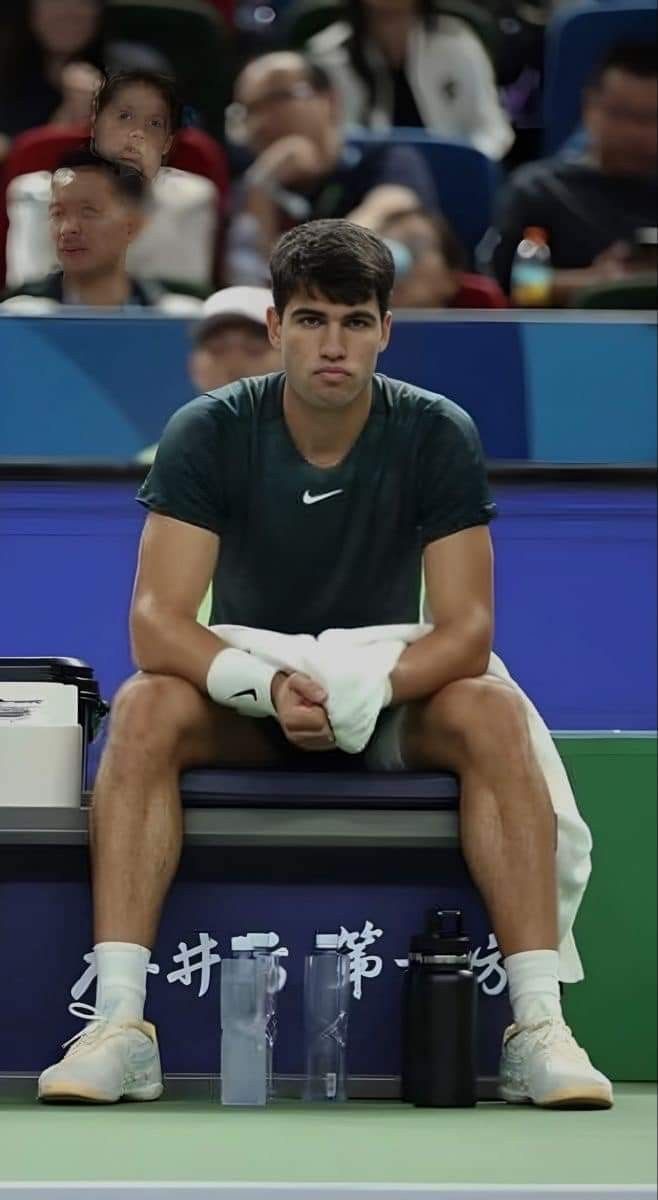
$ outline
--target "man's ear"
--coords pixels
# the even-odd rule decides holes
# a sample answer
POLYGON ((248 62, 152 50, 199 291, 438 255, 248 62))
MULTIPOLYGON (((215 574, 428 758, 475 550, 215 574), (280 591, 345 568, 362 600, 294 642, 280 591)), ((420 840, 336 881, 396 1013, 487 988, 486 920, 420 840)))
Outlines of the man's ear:
POLYGON ((168 137, 163 149, 162 158, 164 162, 167 159, 171 151, 175 138, 173 134, 168 137))
POLYGON ((392 313, 389 309, 385 314, 382 320, 382 335, 379 347, 379 352, 383 352, 388 346, 390 339, 392 323, 392 313))
POLYGON ((281 320, 277 311, 274 307, 269 307, 266 315, 268 336, 271 346, 277 350, 281 350, 281 320))

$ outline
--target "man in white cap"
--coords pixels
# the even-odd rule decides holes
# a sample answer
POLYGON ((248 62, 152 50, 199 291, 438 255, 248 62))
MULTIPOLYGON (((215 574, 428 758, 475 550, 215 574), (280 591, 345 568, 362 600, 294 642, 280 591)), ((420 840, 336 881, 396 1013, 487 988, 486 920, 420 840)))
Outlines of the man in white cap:
MULTIPOLYGON (((207 393, 246 377, 264 375, 281 369, 280 351, 271 346, 268 337, 266 315, 273 303, 271 291, 267 288, 252 286, 235 286, 218 290, 206 299, 201 310, 201 319, 195 331, 194 344, 188 363, 190 376, 199 393, 207 393)), ((153 462, 157 448, 155 443, 139 453, 139 460, 148 464, 153 462)))
POLYGON ((232 383, 241 378, 267 374, 281 369, 280 352, 271 346, 268 338, 266 317, 267 309, 273 305, 271 292, 264 287, 236 286, 219 290, 206 300, 201 313, 202 319, 196 331, 195 346, 190 359, 189 370, 195 385, 202 394, 232 383))

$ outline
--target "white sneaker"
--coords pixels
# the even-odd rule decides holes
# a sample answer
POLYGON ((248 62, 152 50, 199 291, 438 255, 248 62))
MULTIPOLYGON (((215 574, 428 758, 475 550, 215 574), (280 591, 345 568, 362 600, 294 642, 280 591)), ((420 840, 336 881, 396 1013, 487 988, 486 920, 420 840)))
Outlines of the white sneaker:
POLYGON ((43 1071, 38 1082, 38 1099, 45 1101, 86 1101, 92 1103, 113 1103, 121 1099, 141 1101, 157 1100, 163 1092, 161 1068, 155 1027, 146 1021, 114 1023, 87 1004, 70 1004, 69 1011, 87 1021, 87 1026, 63 1045, 70 1047, 63 1060, 43 1071))
POLYGON ((611 1108, 613 1101, 612 1085, 605 1075, 594 1068, 587 1054, 578 1044, 563 1019, 552 1018, 532 1026, 511 1025, 505 1030, 500 1066, 499 1096, 509 1103, 531 1103, 545 1107, 611 1108))

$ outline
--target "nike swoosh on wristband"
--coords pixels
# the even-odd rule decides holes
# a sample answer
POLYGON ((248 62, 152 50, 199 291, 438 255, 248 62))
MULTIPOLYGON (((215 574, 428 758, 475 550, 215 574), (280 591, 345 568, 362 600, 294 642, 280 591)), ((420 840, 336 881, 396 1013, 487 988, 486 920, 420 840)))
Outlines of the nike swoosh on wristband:
POLYGON ((339 489, 325 493, 312 496, 308 490, 305 491, 302 498, 305 505, 310 505, 342 493, 344 489, 339 489))
POLYGON ((255 702, 257 702, 257 694, 255 689, 251 688, 252 689, 247 689, 237 692, 228 698, 231 699, 238 698, 244 696, 252 696, 255 702))

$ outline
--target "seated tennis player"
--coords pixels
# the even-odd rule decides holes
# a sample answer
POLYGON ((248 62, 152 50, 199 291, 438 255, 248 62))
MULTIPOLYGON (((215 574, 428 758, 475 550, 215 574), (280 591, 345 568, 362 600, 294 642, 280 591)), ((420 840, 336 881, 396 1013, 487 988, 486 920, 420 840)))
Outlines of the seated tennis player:
POLYGON ((469 415, 443 397, 375 373, 377 358, 389 341, 394 267, 389 250, 373 233, 342 220, 320 220, 296 228, 280 239, 271 261, 274 306, 267 312, 270 341, 282 351, 283 372, 239 381, 187 404, 170 419, 139 500, 147 510, 130 617, 136 673, 120 690, 113 705, 109 738, 97 779, 91 816, 97 993, 95 1011, 64 1057, 39 1077, 41 1100, 156 1100, 163 1091, 156 1031, 144 1018, 147 969, 165 897, 178 867, 183 829, 178 780, 183 769, 210 764, 250 768, 319 766, 391 770, 448 768, 461 776, 460 833, 463 853, 505 957, 514 1022, 503 1035, 500 1094, 507 1102, 609 1108, 612 1087, 577 1044, 562 1017, 559 982, 583 978, 571 929, 589 875, 591 840, 545 725, 492 651, 492 552, 488 524, 494 514, 478 435, 469 415), (198 624, 194 615, 214 578, 212 629, 198 624), (432 625, 418 622, 422 576, 432 625))

